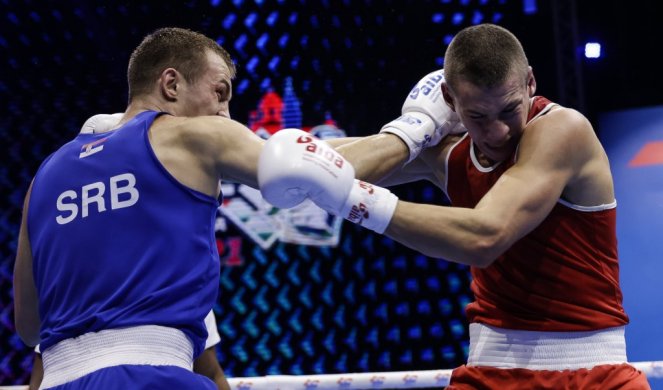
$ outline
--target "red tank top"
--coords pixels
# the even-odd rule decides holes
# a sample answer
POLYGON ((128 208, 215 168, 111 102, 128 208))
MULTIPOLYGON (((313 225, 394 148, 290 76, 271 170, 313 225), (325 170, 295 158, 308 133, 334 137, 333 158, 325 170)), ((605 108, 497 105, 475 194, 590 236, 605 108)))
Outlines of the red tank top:
MULTIPOLYGON (((581 208, 560 200, 539 226, 512 246, 487 268, 471 268, 473 279, 471 287, 476 299, 465 308, 469 321, 510 329, 548 331, 584 331, 624 325, 628 323, 628 318, 623 309, 619 278, 616 231, 616 207, 581 208)), ((505 171, 514 164, 516 152, 507 160, 492 168, 479 170, 471 159, 471 138, 466 135, 450 150, 447 162, 447 192, 453 206, 473 208, 505 171)), ((528 116, 528 122, 538 115, 544 115, 553 104, 547 99, 538 95, 534 100, 528 116)))

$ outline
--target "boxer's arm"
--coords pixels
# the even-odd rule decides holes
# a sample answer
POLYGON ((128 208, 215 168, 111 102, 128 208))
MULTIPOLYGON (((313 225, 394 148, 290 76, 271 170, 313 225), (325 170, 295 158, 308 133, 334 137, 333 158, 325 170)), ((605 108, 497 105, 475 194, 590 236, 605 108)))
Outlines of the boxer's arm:
POLYGON ((410 182, 421 179, 422 164, 416 160, 404 165, 409 157, 409 149, 399 138, 392 134, 383 133, 364 137, 349 137, 324 140, 332 146, 347 160, 354 166, 356 177, 361 180, 380 184, 389 183, 389 185, 410 182))
MULTIPOLYGON (((409 150, 405 144, 397 137, 391 134, 377 134, 357 139, 335 148, 341 155, 353 165, 357 179, 376 183, 402 170, 406 163, 409 156, 409 150)), ((401 175, 405 181, 414 181, 412 180, 404 179, 408 172, 402 172, 401 175)))
POLYGON ((31 390, 38 390, 40 386, 43 379, 43 363, 42 358, 40 353, 36 352, 35 353, 28 389, 31 390))
POLYGON ((353 164, 358 179, 387 187, 422 180, 429 181, 445 191, 444 187, 446 172, 446 157, 450 148, 463 136, 459 134, 450 134, 446 136, 436 145, 427 148, 415 159, 403 166, 404 156, 407 152, 402 142, 396 142, 392 139, 384 139, 382 144, 377 144, 374 139, 386 135, 384 134, 362 138, 356 138, 354 143, 348 143, 335 149, 353 164))
POLYGON ((517 162, 504 173, 474 208, 448 207, 399 202, 386 234, 396 240, 429 256, 480 267, 486 267, 518 240, 530 232, 546 218, 559 199, 564 189, 596 158, 594 135, 590 125, 580 116, 558 110, 548 114, 527 128, 520 142, 517 162))
MULTIPOLYGON (((517 162, 503 174, 475 208, 447 207, 412 203, 400 201, 383 188, 357 181, 347 190, 348 179, 317 168, 315 159, 303 158, 301 148, 287 148, 294 142, 284 137, 272 137, 265 147, 266 159, 284 167, 280 170, 270 169, 267 173, 270 179, 261 181, 261 191, 266 200, 277 205, 291 196, 290 187, 305 188, 304 194, 325 210, 380 233, 384 232, 397 241, 429 256, 485 268, 515 242, 538 226, 550 212, 568 184, 583 172, 584 178, 596 172, 596 161, 601 159, 600 146, 587 120, 579 114, 563 113, 557 110, 536 121, 527 128, 520 142, 517 162), (303 169, 298 165, 286 166, 290 160, 304 161, 308 169, 303 169), (281 143, 289 150, 277 153, 283 147, 281 143)), ((269 168, 273 164, 263 164, 269 168)))
POLYGON ((22 220, 19 233, 18 246, 17 254, 14 269, 14 281, 13 285, 14 295, 14 303, 15 323, 16 329, 21 339, 29 346, 34 346, 38 344, 40 340, 39 336, 40 322, 38 296, 33 274, 33 262, 27 228, 27 223, 28 207, 32 186, 31 184, 24 202, 22 220))
POLYGON ((384 176, 382 179, 376 180, 362 179, 365 181, 377 184, 384 187, 389 187, 413 182, 423 180, 436 184, 435 182, 433 173, 425 162, 418 158, 407 164, 400 169, 396 169, 392 172, 384 176))
POLYGON ((214 382, 219 390, 230 390, 230 386, 228 383, 224 373, 218 361, 215 351, 215 347, 213 346, 204 350, 199 357, 195 359, 193 368, 194 372, 209 378, 214 382))
POLYGON ((217 191, 219 178, 257 188, 257 164, 264 140, 242 124, 231 119, 219 116, 183 117, 169 117, 163 116, 152 126, 150 140, 157 156, 172 175, 185 185, 211 195, 217 191))
POLYGON ((229 180, 238 183, 245 184, 254 188, 258 188, 257 171, 257 165, 259 156, 265 141, 241 123, 226 118, 222 118, 226 123, 221 124, 223 130, 217 134, 217 138, 216 157, 215 164, 218 176, 225 180, 229 180))
POLYGON ((335 138, 329 139, 324 140, 329 144, 336 149, 337 149, 342 146, 349 144, 358 140, 362 139, 362 137, 343 137, 339 138, 335 138))

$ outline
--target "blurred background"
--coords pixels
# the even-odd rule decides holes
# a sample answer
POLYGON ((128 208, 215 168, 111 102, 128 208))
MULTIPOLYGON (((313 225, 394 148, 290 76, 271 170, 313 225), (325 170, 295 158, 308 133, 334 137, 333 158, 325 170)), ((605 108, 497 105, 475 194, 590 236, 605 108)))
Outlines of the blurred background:
MULTIPOLYGON (((85 119, 94 114, 124 111, 127 102, 126 69, 129 55, 145 34, 164 26, 186 27, 204 33, 224 46, 238 63, 230 114, 262 135, 283 127, 301 127, 327 137, 369 135, 398 115, 405 96, 422 76, 443 66, 445 49, 455 33, 466 26, 490 21, 514 31, 523 44, 538 81, 537 93, 586 113, 608 151, 614 169, 619 206, 619 233, 625 305, 633 323, 627 328, 629 361, 663 360, 663 304, 663 243, 663 102, 661 5, 656 0, 609 1, 587 0, 319 0, 100 1, 0 0, 0 311, 0 385, 27 384, 34 353, 19 340, 13 326, 12 273, 23 197, 41 161, 78 132, 85 119)), ((468 268, 415 253, 389 239, 306 209, 270 214, 249 189, 228 184, 224 189, 226 201, 217 218, 217 242, 222 258, 219 299, 214 309, 222 339, 216 354, 229 377, 453 368, 466 362, 468 337, 463 308, 471 299, 468 268)), ((444 194, 425 182, 393 188, 401 198, 419 202, 446 204, 444 194)))

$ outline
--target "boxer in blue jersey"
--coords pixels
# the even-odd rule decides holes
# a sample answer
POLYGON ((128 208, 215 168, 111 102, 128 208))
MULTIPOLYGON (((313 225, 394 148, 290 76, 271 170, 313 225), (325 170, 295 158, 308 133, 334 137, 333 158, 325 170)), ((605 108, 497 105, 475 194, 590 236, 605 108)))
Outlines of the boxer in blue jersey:
MULTIPOLYGON (((205 344, 205 350, 194 360, 193 371, 209 378, 215 383, 219 390, 231 390, 229 385, 224 372, 216 355, 216 346, 220 341, 220 335, 218 331, 215 316, 211 310, 205 318, 206 329, 208 334, 205 344)), ((107 132, 116 127, 123 116, 123 112, 113 114, 97 114, 87 119, 79 132, 86 134, 107 132)), ((43 376, 43 365, 39 345, 35 349, 35 354, 29 384, 29 390, 37 390, 41 384, 43 376)))
POLYGON ((213 381, 192 372, 193 359, 202 353, 207 335, 204 320, 218 294, 219 263, 213 224, 220 194, 220 180, 229 180, 257 187, 257 162, 264 141, 243 125, 229 118, 228 107, 235 68, 227 52, 212 39, 188 30, 167 27, 147 36, 132 54, 128 68, 129 104, 116 130, 100 134, 80 134, 46 159, 40 166, 26 197, 14 275, 15 319, 18 333, 28 345, 41 345, 44 368, 42 388, 73 389, 215 388, 213 381))

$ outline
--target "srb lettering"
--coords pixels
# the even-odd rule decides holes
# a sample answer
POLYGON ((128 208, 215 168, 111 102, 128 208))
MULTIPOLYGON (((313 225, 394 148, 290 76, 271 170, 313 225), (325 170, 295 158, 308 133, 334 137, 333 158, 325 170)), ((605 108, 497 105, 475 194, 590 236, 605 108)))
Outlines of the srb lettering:
MULTIPOLYGON (((89 216, 92 208, 96 207, 97 214, 107 211, 105 194, 107 185, 103 182, 95 182, 81 187, 80 194, 80 207, 77 201, 79 193, 74 190, 68 190, 63 192, 58 196, 56 204, 57 210, 61 212, 56 218, 57 223, 63 225, 73 221, 78 215, 80 210, 81 218, 85 218, 89 216)), ((130 173, 120 174, 109 178, 110 208, 112 210, 130 207, 136 204, 139 198, 139 192, 136 188, 136 179, 134 175, 130 173)))

